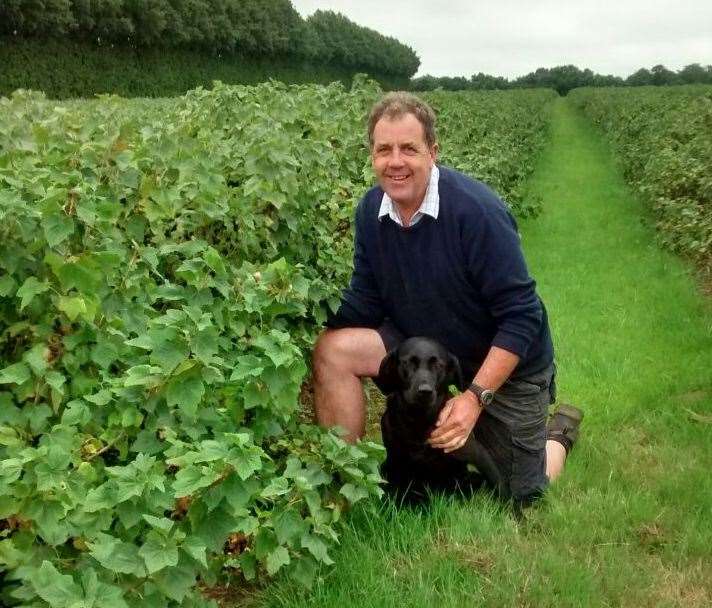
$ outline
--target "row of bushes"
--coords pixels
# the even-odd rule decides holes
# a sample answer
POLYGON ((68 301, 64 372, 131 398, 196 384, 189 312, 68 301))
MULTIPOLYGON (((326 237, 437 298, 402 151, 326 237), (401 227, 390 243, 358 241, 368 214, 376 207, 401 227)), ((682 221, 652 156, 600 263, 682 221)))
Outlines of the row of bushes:
POLYGON ((288 57, 293 61, 336 65, 407 78, 417 72, 419 60, 413 50, 395 39, 358 25, 341 15, 330 11, 317 11, 305 20, 296 11, 289 0, 154 0, 148 3, 134 0, 103 0, 97 3, 86 0, 45 0, 34 2, 7 0, 0 4, 0 36, 13 36, 111 43, 142 48, 191 48, 214 54, 233 54, 261 57, 288 57))
POLYGON ((561 96, 576 88, 588 87, 637 86, 653 85, 660 86, 683 84, 712 84, 712 65, 701 66, 698 62, 688 65, 676 72, 671 71, 661 64, 653 66, 651 70, 641 68, 626 78, 610 75, 598 74, 587 68, 583 70, 574 65, 566 65, 549 68, 541 67, 526 75, 510 80, 504 77, 490 75, 482 73, 474 74, 469 78, 462 76, 452 77, 448 76, 438 77, 427 75, 411 80, 412 90, 427 91, 439 88, 450 91, 465 90, 484 90, 522 88, 548 88, 556 90, 561 96))
MULTIPOLYGON (((212 605, 197 591, 229 574, 235 581, 283 573, 308 586, 321 565, 332 564, 329 550, 338 540, 344 510, 379 494, 377 465, 383 450, 370 442, 349 447, 332 434, 300 423, 300 394, 310 350, 328 309, 336 306, 351 269, 353 204, 373 181, 364 131, 366 115, 380 91, 359 79, 349 91, 341 85, 288 87, 282 83, 194 90, 178 99, 128 100, 115 97, 57 103, 37 93, 21 92, 0 100, 0 526, 0 604, 60 608, 100 604, 109 608, 212 605)), ((519 141, 517 163, 537 153, 546 125, 540 117, 538 133, 521 115, 540 115, 553 94, 541 91, 486 100, 487 111, 471 116, 477 99, 438 95, 441 143, 449 161, 514 185, 506 157, 486 158, 505 141, 519 141), (477 124, 479 131, 460 136, 461 124, 477 124), (484 140, 473 157, 467 136, 484 140), (523 106, 513 121, 506 111, 523 106)))
POLYGON ((695 259, 708 270, 712 270, 712 124, 712 86, 695 85, 681 87, 622 89, 578 89, 572 93, 573 101, 602 128, 617 151, 626 178, 642 195, 654 212, 660 240, 672 250, 695 259))

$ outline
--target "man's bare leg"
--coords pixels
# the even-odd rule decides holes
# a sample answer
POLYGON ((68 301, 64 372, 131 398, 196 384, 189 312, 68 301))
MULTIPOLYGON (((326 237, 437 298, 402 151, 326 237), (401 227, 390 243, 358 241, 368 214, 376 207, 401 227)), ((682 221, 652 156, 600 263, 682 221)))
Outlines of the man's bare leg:
POLYGON ((324 427, 340 426, 347 431, 346 440, 353 443, 364 435, 366 414, 365 402, 361 378, 366 377, 376 377, 380 364, 386 353, 382 339, 376 330, 365 328, 345 328, 343 329, 327 329, 320 335, 313 352, 314 403, 317 422, 324 427))
POLYGON ((566 458, 566 449, 559 441, 549 440, 546 443, 546 473, 551 483, 558 477, 563 470, 566 458))

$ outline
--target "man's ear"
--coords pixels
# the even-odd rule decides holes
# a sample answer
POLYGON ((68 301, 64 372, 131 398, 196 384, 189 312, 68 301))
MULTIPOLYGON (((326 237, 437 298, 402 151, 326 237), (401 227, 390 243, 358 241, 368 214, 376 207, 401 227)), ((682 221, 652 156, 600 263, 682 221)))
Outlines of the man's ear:
POLYGON ((448 360, 447 369, 448 385, 453 384, 460 390, 462 390, 463 378, 461 367, 458 358, 453 355, 454 354, 448 353, 448 360))
POLYGON ((386 395, 396 392, 401 388, 401 380, 398 371, 398 349, 396 348, 387 353, 381 362, 378 375, 374 380, 379 389, 386 395))

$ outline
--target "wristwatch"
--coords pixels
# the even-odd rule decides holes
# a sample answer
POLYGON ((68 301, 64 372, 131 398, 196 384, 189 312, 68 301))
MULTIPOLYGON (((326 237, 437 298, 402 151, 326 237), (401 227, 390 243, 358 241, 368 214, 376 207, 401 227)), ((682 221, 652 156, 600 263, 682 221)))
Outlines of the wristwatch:
POLYGON ((490 389, 485 389, 481 387, 475 383, 473 383, 466 389, 476 395, 483 408, 491 404, 494 398, 495 392, 490 389))

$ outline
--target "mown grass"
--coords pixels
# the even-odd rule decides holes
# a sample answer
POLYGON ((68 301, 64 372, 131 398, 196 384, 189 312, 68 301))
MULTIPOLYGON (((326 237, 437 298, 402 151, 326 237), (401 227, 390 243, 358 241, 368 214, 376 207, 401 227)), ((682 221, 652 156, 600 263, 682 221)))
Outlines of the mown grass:
POLYGON ((250 600, 251 605, 266 607, 323 606, 355 607, 566 606, 709 606, 712 602, 712 355, 712 306, 701 294, 687 265, 656 248, 650 223, 642 207, 627 189, 606 145, 589 124, 560 99, 555 108, 552 141, 530 183, 531 192, 543 196, 545 215, 521 225, 527 258, 549 312, 557 352, 559 400, 578 404, 586 413, 581 437, 564 474, 542 502, 519 520, 484 494, 470 501, 438 498, 422 511, 384 507, 377 516, 355 512, 335 558, 337 566, 323 571, 316 587, 307 592, 281 580, 250 600))

